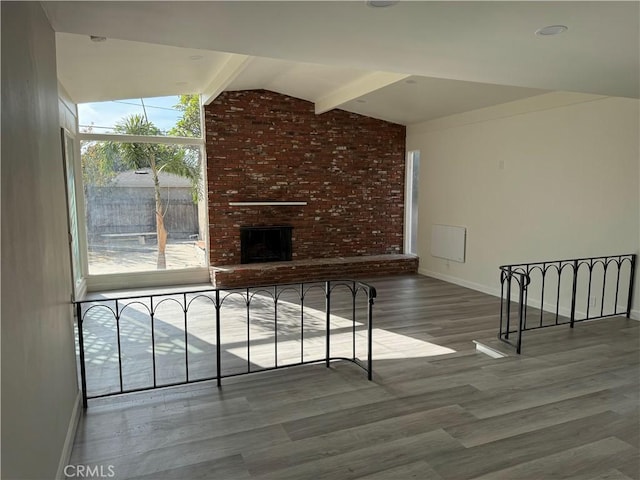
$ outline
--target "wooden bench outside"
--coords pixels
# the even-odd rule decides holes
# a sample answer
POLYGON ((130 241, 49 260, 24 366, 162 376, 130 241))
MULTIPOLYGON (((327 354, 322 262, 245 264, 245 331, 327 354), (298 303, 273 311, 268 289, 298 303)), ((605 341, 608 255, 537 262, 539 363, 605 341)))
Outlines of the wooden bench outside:
POLYGON ((140 232, 138 233, 122 233, 102 234, 101 237, 108 238, 115 238, 113 239, 122 238, 133 238, 137 237, 139 245, 146 245, 146 237, 157 236, 157 232, 140 232))

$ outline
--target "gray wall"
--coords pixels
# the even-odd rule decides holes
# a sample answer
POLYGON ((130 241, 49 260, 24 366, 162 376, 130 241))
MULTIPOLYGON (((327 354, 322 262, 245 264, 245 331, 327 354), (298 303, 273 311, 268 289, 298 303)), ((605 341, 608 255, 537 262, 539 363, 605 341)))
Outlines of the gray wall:
POLYGON ((2 322, 2 479, 55 478, 77 394, 70 300, 71 290, 69 253, 67 244, 65 196, 61 152, 55 55, 55 37, 39 2, 1 2, 2 68, 2 140, 1 193, 2 209, 1 226, 2 296, 1 316, 2 322))

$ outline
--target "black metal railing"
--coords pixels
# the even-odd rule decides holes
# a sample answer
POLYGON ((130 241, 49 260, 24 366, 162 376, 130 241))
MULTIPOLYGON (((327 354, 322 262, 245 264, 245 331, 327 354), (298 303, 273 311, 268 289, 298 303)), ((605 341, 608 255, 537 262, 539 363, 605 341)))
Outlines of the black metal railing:
POLYGON ((499 338, 516 347, 517 353, 521 353, 522 335, 524 331, 567 324, 572 328, 576 322, 620 315, 630 316, 635 272, 636 254, 618 255, 505 265, 500 267, 501 295, 500 325, 499 338), (515 345, 509 338, 516 333, 515 345))
POLYGON ((300 365, 324 362, 328 368, 333 360, 348 360, 363 368, 372 380, 372 333, 373 307, 376 291, 372 285, 352 280, 334 280, 330 281, 223 289, 207 289, 76 301, 77 345, 84 408, 90 399, 211 380, 216 380, 219 387, 223 378, 300 365))

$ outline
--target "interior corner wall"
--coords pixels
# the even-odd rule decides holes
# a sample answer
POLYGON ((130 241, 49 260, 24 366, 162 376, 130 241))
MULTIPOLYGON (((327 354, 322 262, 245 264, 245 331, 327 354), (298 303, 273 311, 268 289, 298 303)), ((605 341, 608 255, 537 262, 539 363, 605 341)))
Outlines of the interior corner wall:
POLYGON ((2 73, 1 80, 2 113, 1 218, 2 304, 2 351, 2 478, 21 479, 50 479, 56 477, 78 397, 73 336, 73 320, 70 302, 71 283, 63 167, 61 149, 54 31, 50 26, 39 2, 1 2, 2 73))
MULTIPOLYGON (((638 253, 640 242, 639 153, 639 101, 635 99, 604 97, 591 98, 582 102, 549 107, 549 102, 557 96, 572 94, 548 94, 507 105, 411 126, 407 130, 407 150, 421 150, 419 196, 419 241, 420 273, 437 277, 492 294, 499 294, 499 265, 512 263, 628 253, 638 253), (433 257, 430 253, 431 227, 434 223, 467 226, 466 263, 458 263, 433 257)), ((640 308, 640 275, 636 275, 636 283, 633 313, 637 318, 640 308)))

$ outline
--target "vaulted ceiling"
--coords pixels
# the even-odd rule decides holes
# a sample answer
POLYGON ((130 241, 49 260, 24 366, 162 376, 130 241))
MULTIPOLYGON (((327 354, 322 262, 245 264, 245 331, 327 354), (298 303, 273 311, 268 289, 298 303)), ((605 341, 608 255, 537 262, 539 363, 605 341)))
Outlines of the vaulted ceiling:
POLYGON ((268 89, 314 102, 318 114, 336 107, 406 125, 553 91, 567 91, 640 98, 640 2, 438 2, 402 1, 387 8, 373 8, 366 1, 226 2, 43 2, 57 36, 58 68, 60 81, 76 103, 82 102, 200 92, 208 102, 224 90, 268 89), (559 36, 536 37, 537 28, 560 23, 569 29, 559 36), (107 37, 105 42, 91 42, 90 35, 107 37))

